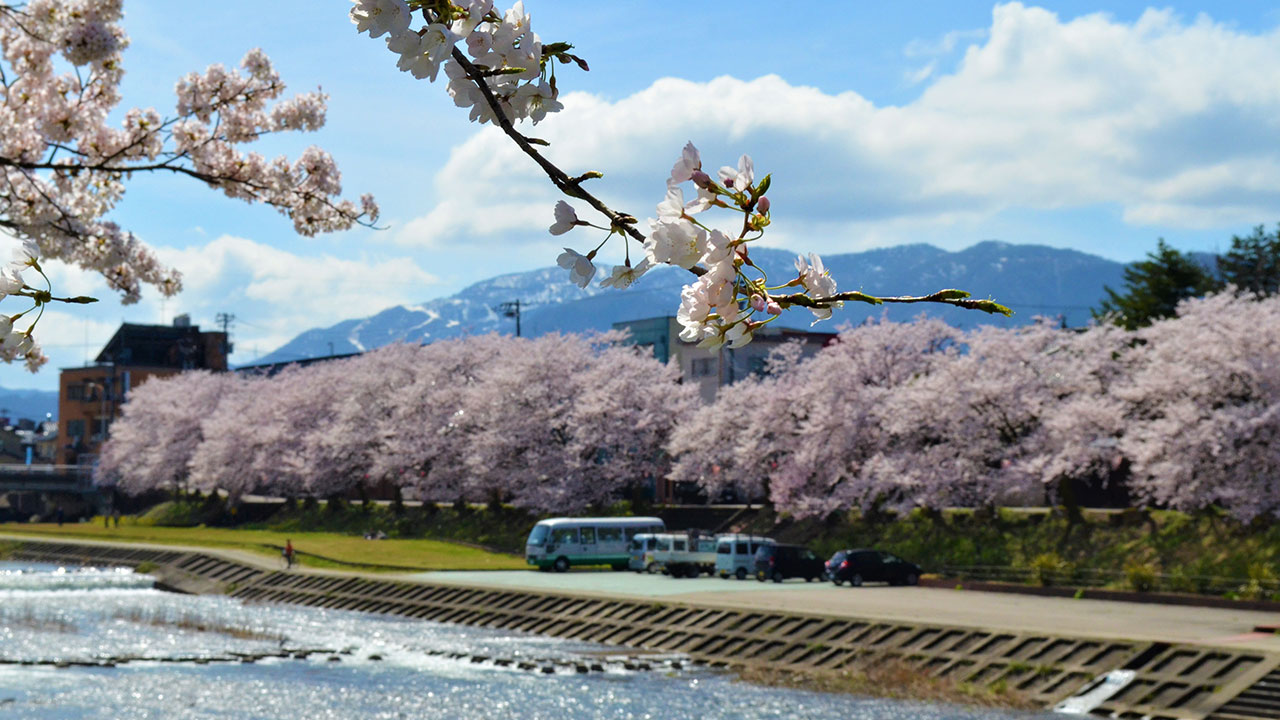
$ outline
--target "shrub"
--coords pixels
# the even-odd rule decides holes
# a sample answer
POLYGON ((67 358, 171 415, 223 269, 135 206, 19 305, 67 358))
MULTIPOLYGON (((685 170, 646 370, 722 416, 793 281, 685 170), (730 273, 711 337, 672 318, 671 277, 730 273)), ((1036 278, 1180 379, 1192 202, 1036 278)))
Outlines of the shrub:
POLYGON ((1124 571, 1129 588, 1139 592, 1148 592, 1155 588, 1158 575, 1156 568, 1148 563, 1131 563, 1126 566, 1124 571))
POLYGON ((1069 579, 1071 575, 1072 569, 1069 563, 1055 553, 1044 553, 1038 555, 1031 561, 1030 566, 1034 582, 1041 586, 1047 587, 1069 579))

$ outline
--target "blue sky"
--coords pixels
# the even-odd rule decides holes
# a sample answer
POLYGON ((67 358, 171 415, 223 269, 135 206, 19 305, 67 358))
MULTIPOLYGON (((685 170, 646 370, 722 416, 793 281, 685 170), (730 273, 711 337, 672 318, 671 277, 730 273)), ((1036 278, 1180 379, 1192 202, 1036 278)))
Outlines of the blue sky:
MULTIPOLYGON (((570 40, 593 69, 558 71, 566 110, 528 132, 552 141, 548 155, 572 174, 596 168, 607 175, 593 188, 617 208, 646 218, 663 195, 665 178, 684 141, 693 140, 711 167, 734 163, 744 151, 774 177, 769 244, 798 251, 847 252, 914 241, 958 249, 987 238, 1074 248, 1123 261, 1140 258, 1161 236, 1180 249, 1214 251, 1257 224, 1280 222, 1280 15, 1270 3, 1015 3, 963 2, 788 4, 756 2, 658 4, 641 0, 586 3, 527 0, 534 27, 544 41, 570 40)), ((90 361, 120 322, 161 323, 184 311, 205 328, 219 312, 235 313, 233 363, 249 362, 306 329, 446 295, 484 277, 550 265, 564 243, 546 233, 556 196, 546 180, 495 131, 473 125, 438 86, 400 74, 382 41, 355 34, 344 2, 223 0, 217 3, 127 0, 125 27, 130 36, 123 104, 172 111, 174 80, 217 61, 232 66, 252 47, 263 47, 293 91, 321 88, 330 95, 328 125, 318 133, 275 139, 262 150, 293 155, 316 143, 337 157, 349 196, 371 191, 382 205, 385 228, 301 239, 282 216, 170 177, 135 177, 115 217, 185 273, 186 290, 178 298, 122 306, 93 276, 63 267, 51 270, 57 291, 101 297, 97 306, 48 312, 38 332, 52 363, 34 377, 16 368, 0 368, 0 386, 55 389, 58 369, 90 361)))

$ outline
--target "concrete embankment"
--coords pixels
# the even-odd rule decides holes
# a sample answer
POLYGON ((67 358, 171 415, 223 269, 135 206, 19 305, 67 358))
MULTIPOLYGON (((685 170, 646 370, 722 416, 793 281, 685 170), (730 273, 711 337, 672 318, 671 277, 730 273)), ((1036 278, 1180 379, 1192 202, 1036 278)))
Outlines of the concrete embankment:
POLYGON ((1280 640, 1249 630, 1275 618, 1264 613, 1216 616, 1212 610, 1177 608, 1189 615, 1159 615, 1168 608, 1132 605, 1127 616, 1110 603, 1019 597, 1016 609, 1007 596, 917 588, 858 589, 805 586, 738 584, 717 580, 676 580, 648 577, 633 580, 667 584, 671 592, 624 595, 598 585, 605 573, 550 575, 470 574, 452 573, 392 578, 340 572, 282 571, 259 558, 201 550, 13 539, 11 558, 78 564, 145 565, 167 588, 189 592, 221 592, 247 601, 292 603, 538 633, 565 638, 686 654, 692 659, 731 669, 755 664, 796 671, 834 670, 874 658, 894 658, 917 664, 922 671, 972 683, 1013 688, 1048 707, 1088 689, 1100 678, 1110 677, 1082 707, 1100 717, 1213 719, 1280 718, 1280 640), (1060 606, 1028 604, 1049 600, 1073 607, 1060 606))

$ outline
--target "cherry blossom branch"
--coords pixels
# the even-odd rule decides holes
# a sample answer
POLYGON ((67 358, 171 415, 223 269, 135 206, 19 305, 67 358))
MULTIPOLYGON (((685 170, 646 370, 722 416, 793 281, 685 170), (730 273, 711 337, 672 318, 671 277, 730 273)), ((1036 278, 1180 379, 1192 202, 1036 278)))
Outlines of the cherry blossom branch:
POLYGON ((982 300, 971 299, 971 292, 955 289, 946 289, 922 296, 875 296, 855 291, 849 291, 826 297, 813 298, 803 293, 795 293, 784 295, 774 295, 770 297, 784 307, 792 305, 809 308, 830 308, 844 301, 861 302, 874 305, 889 303, 907 304, 918 303, 934 303, 981 311, 991 314, 1012 315, 1011 309, 990 299, 982 300))
POLYGON ((485 80, 488 75, 468 60, 458 48, 454 47, 449 56, 461 66, 476 85, 489 108, 494 114, 498 125, 509 138, 544 171, 553 184, 564 194, 584 201, 609 219, 612 227, 626 234, 642 245, 647 237, 635 229, 636 216, 615 211, 582 187, 584 181, 603 177, 602 173, 591 171, 576 177, 571 177, 534 148, 529 138, 517 131, 485 80))
MULTIPOLYGON (((1012 310, 991 300, 973 300, 967 292, 947 288, 927 295, 878 297, 859 292, 837 293, 836 283, 815 253, 796 259, 797 277, 779 286, 769 287, 767 274, 749 259, 747 244, 760 239, 770 222, 769 174, 756 181, 752 158, 743 154, 736 168, 721 167, 718 181, 703 171, 699 150, 689 142, 672 169, 665 198, 657 207, 657 220, 650 220, 648 236, 636 229, 637 217, 616 211, 582 187, 586 180, 604 177, 598 170, 574 178, 546 158, 535 146, 550 144, 517 131, 514 123, 528 119, 535 125, 552 112, 562 110, 554 71, 555 63, 575 63, 587 71, 586 61, 569 53, 570 43, 541 43, 521 2, 499 14, 489 0, 355 0, 349 14, 358 31, 374 38, 386 35, 386 48, 399 57, 396 66, 420 79, 434 81, 443 68, 454 104, 469 109, 472 121, 493 122, 567 197, 582 200, 609 220, 609 235, 585 255, 569 247, 556 259, 578 287, 586 287, 596 275, 595 257, 615 233, 624 236, 624 263, 599 285, 625 289, 652 266, 663 264, 684 268, 698 278, 682 289, 677 321, 684 327, 679 337, 704 347, 739 346, 751 341, 753 332, 776 319, 789 306, 805 307, 822 321, 847 300, 875 304, 928 302, 1009 315, 1012 310), (713 208, 743 212, 741 231, 727 235, 693 217, 713 208), (643 245, 646 258, 632 266, 628 239, 643 245), (686 203, 681 185, 690 181, 696 188, 698 198, 686 203), (773 291, 799 287, 802 291, 774 296, 773 291), (761 278, 748 277, 743 268, 756 268, 761 278), (418 13, 425 24, 415 27, 418 13)), ((597 226, 579 219, 574 208, 562 200, 556 203, 550 234, 559 236, 576 228, 597 226)))

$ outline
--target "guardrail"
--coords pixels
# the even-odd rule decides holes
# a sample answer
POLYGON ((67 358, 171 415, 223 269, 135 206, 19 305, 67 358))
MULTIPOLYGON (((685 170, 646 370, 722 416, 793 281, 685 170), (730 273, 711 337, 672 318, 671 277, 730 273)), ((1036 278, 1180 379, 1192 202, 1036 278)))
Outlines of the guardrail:
POLYGON ((93 465, 0 465, 0 491, 59 492, 93 493, 98 490, 93 481, 93 465))
POLYGON ((92 473, 93 465, 36 464, 29 465, 19 464, 0 464, 0 476, 9 475, 78 475, 83 474, 88 475, 92 473))

